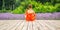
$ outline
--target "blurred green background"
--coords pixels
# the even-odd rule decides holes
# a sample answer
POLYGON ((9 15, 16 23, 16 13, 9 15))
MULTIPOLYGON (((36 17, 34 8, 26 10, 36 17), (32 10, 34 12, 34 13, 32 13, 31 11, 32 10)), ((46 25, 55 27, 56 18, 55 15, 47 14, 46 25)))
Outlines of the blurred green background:
POLYGON ((17 14, 21 14, 25 13, 25 11, 29 4, 32 4, 33 8, 33 10, 37 13, 51 13, 56 12, 60 12, 60 0, 0 0, 0 13, 12 13, 17 14))

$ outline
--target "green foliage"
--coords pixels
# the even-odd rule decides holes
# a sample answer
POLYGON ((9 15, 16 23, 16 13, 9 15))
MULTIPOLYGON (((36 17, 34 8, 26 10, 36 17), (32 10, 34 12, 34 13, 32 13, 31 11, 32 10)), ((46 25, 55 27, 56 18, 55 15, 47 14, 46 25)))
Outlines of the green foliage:
POLYGON ((51 12, 49 13, 53 12, 56 12, 56 7, 50 4, 46 3, 44 5, 40 3, 40 5, 38 2, 37 7, 36 5, 34 9, 36 13, 44 13, 49 12, 47 13, 51 12))
POLYGON ((39 2, 33 1, 29 1, 25 2, 27 1, 22 1, 20 4, 20 6, 14 10, 13 9, 13 13, 24 13, 26 8, 27 8, 29 4, 32 4, 33 8, 33 10, 37 13, 48 13, 46 12, 50 13, 57 12, 59 11, 60 13, 59 7, 58 9, 59 5, 54 6, 49 2, 47 2, 43 4, 39 2))
POLYGON ((22 9, 23 11, 23 7, 21 6, 19 6, 19 7, 12 11, 12 13, 16 14, 20 14, 23 13, 22 9))
POLYGON ((55 5, 57 12, 60 12, 60 3, 59 3, 55 5))
MULTIPOLYGON (((29 4, 32 4, 33 7, 32 7, 33 9, 36 13, 53 13, 53 12, 60 12, 60 3, 56 3, 55 5, 52 4, 55 0, 53 1, 51 0, 52 1, 52 3, 50 1, 49 2, 45 2, 43 4, 40 2, 40 0, 39 1, 36 1, 36 0, 24 0, 24 1, 23 0, 16 0, 16 2, 13 0, 13 2, 6 3, 8 5, 7 7, 9 6, 10 7, 12 8, 11 6, 14 4, 14 2, 15 2, 15 4, 17 4, 16 6, 18 6, 13 10, 10 9, 10 11, 8 11, 14 13, 14 14, 22 14, 22 13, 25 13, 26 10, 29 4), (10 3, 12 3, 12 5, 10 3), (10 5, 10 6, 9 5, 10 5)), ((0 12, 7 12, 8 10, 2 10, 2 11, 0 11, 0 12)), ((42 0, 41 0, 43 2, 42 0)))
POLYGON ((10 10, 0 10, 0 13, 10 13, 12 11, 10 10))
POLYGON ((6 10, 0 10, 0 13, 6 12, 6 10))

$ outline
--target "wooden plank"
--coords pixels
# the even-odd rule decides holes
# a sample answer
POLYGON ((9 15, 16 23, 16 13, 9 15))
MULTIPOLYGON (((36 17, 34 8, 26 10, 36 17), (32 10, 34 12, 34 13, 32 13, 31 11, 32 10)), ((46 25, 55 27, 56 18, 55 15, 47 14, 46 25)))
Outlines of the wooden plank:
POLYGON ((24 20, 0 20, 0 30, 60 30, 60 20, 37 20, 33 22, 27 22, 24 20))

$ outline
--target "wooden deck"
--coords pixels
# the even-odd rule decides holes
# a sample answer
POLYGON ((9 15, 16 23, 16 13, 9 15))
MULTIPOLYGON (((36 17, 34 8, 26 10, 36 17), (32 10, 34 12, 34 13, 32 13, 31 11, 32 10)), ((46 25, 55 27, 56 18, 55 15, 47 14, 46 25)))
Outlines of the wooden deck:
POLYGON ((27 22, 24 20, 0 20, 0 30, 60 30, 60 20, 37 20, 33 22, 27 22))

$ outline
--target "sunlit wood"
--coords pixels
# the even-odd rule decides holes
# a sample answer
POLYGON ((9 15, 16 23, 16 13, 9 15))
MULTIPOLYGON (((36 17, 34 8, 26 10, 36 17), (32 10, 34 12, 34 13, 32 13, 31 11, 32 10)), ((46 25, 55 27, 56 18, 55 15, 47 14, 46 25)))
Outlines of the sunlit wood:
POLYGON ((36 20, 32 22, 31 21, 27 22, 24 20, 0 20, 0 30, 60 30, 60 20, 36 20))

